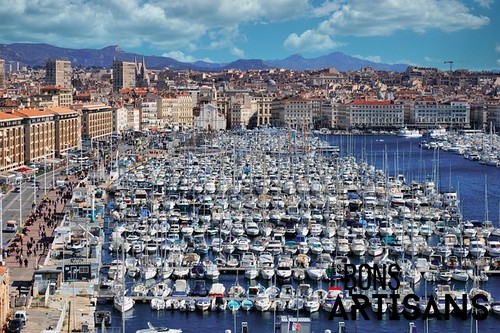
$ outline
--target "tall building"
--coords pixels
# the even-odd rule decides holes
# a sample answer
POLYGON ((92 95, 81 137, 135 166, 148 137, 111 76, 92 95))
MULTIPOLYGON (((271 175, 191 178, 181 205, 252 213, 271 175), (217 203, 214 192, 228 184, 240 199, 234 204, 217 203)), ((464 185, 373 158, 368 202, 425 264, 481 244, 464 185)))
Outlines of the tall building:
POLYGON ((71 62, 66 60, 50 59, 46 62, 46 76, 45 81, 48 86, 57 86, 67 88, 72 88, 72 73, 71 62))
POLYGON ((124 88, 135 88, 136 86, 137 71, 137 67, 136 63, 118 60, 113 60, 113 91, 117 92, 124 88))
POLYGON ((3 89, 5 86, 5 61, 2 59, 0 59, 0 89, 3 89))

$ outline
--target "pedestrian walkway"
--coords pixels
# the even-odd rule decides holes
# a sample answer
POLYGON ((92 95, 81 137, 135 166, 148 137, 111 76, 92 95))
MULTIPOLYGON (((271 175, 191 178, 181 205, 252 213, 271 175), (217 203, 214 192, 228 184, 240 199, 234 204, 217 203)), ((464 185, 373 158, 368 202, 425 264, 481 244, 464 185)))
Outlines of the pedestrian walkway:
POLYGON ((63 218, 66 204, 71 198, 73 189, 76 185, 77 181, 75 177, 69 177, 66 181, 66 185, 65 189, 53 188, 47 192, 46 196, 42 197, 38 203, 33 205, 32 210, 21 225, 17 234, 12 238, 4 249, 4 265, 9 268, 10 279, 13 283, 16 281, 31 281, 33 277, 33 271, 42 265, 50 249, 54 235, 54 230, 63 218))

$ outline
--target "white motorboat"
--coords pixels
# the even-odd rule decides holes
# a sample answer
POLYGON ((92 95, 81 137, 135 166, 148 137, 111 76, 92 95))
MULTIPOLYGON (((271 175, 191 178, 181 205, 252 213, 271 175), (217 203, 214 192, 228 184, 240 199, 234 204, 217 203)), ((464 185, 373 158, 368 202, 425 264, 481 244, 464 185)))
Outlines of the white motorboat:
POLYGON ((173 329, 165 327, 157 327, 153 326, 149 321, 148 323, 148 327, 149 328, 136 330, 136 333, 182 333, 182 329, 173 329))
POLYGON ((134 299, 128 296, 123 295, 119 294, 121 295, 116 295, 114 298, 114 307, 120 312, 126 312, 130 310, 134 307, 135 302, 134 299))

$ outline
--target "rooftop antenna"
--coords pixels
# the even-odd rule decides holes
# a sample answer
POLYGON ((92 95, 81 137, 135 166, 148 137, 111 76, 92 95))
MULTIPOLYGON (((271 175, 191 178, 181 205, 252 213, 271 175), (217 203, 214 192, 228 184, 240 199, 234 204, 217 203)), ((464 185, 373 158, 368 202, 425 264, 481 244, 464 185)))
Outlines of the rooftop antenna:
POLYGON ((449 64, 450 69, 449 70, 451 73, 452 71, 452 67, 453 61, 451 60, 447 61, 444 61, 444 64, 449 64))

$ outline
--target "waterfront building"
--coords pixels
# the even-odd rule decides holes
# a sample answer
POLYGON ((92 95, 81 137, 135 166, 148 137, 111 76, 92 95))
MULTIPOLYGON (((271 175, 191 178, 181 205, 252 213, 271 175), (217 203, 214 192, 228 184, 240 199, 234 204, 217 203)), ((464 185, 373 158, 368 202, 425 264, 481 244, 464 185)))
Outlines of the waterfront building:
POLYGON ((174 124, 176 124, 180 127, 185 129, 188 128, 192 128, 194 125, 194 120, 193 105, 194 103, 192 94, 183 93, 176 95, 177 107, 173 109, 173 120, 174 124))
POLYGON ((272 126, 281 127, 285 127, 297 129, 301 129, 305 126, 308 128, 313 128, 313 116, 312 103, 310 99, 292 98, 288 98, 275 102, 272 111, 272 126))
POLYGON ((177 99, 175 93, 170 93, 165 95, 157 97, 157 116, 160 128, 164 128, 173 126, 173 114, 174 110, 177 106, 177 99))
POLYGON ((454 101, 440 102, 432 98, 428 98, 416 101, 410 106, 411 122, 418 126, 449 126, 454 128, 458 127, 465 128, 470 128, 470 107, 469 103, 462 101, 454 101))
POLYGON ((79 147, 81 140, 81 118, 78 112, 66 107, 51 107, 46 110, 54 114, 55 126, 55 134, 54 147, 48 147, 45 153, 49 157, 54 157, 54 153, 61 157, 61 152, 62 152, 68 149, 75 149, 79 147))
POLYGON ((102 103, 92 103, 88 104, 75 105, 74 109, 80 112, 82 119, 82 139, 89 140, 102 139, 111 135, 113 131, 113 111, 110 106, 102 103))
POLYGON ((1 280, 0 287, 0 327, 5 327, 5 326, 10 315, 10 289, 9 291, 10 282, 9 269, 4 266, 0 266, 0 282, 1 280))
POLYGON ((24 164, 28 164, 34 162, 41 162, 45 159, 48 152, 54 150, 55 144, 55 114, 45 109, 46 110, 34 109, 20 109, 14 111, 14 115, 16 115, 23 118, 22 121, 24 129, 24 164))
POLYGON ((266 93, 257 93, 252 95, 252 106, 257 116, 257 126, 270 126, 271 122, 272 109, 273 101, 276 97, 276 95, 272 93, 266 93))
POLYGON ((117 133, 120 134, 131 127, 128 121, 128 109, 122 106, 123 107, 112 108, 113 114, 113 120, 112 129, 113 133, 117 133))
POLYGON ((403 104, 399 104, 386 100, 356 100, 349 103, 336 105, 338 113, 338 122, 339 128, 345 129, 352 128, 363 128, 367 127, 382 128, 391 128, 404 126, 404 108, 403 104))
POLYGON ((496 131, 498 133, 500 130, 500 101, 496 100, 489 103, 488 104, 486 108, 487 119, 487 123, 486 126, 491 129, 496 131))
POLYGON ((72 88, 72 71, 71 62, 67 60, 53 59, 47 60, 45 69, 46 71, 45 81, 47 86, 56 86, 68 88, 72 88))
POLYGON ((14 169, 23 165, 24 165, 24 136, 23 117, 14 113, 13 109, 9 111, 0 112, 0 172, 14 169))
POLYGON ((231 108, 230 114, 231 120, 231 128, 234 129, 247 128, 249 124, 251 118, 254 114, 253 110, 251 106, 251 102, 247 97, 243 102, 239 102, 232 103, 231 108))
POLYGON ((140 103, 140 109, 141 127, 140 125, 141 130, 148 130, 160 127, 159 126, 159 122, 157 114, 158 113, 157 108, 157 98, 152 98, 147 97, 142 99, 140 103))
POLYGON ((337 105, 332 103, 329 101, 325 101, 325 102, 321 110, 322 114, 321 115, 322 120, 321 121, 321 127, 326 128, 338 128, 338 110, 337 105))
POLYGON ((161 127, 193 128, 193 95, 187 92, 176 92, 174 93, 170 93, 157 97, 157 108, 158 126, 161 127))

